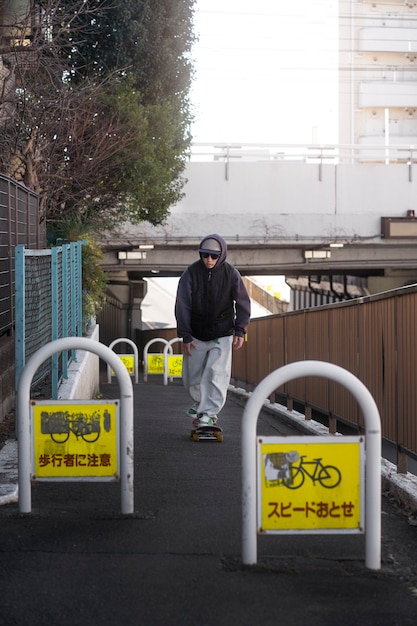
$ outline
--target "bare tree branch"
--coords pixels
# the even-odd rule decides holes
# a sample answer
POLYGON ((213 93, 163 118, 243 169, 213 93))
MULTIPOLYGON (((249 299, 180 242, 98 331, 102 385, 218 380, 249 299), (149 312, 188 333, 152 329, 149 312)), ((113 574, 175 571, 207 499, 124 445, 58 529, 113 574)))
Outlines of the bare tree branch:
POLYGON ((190 137, 186 130, 188 121, 186 117, 181 118, 177 94, 173 100, 167 94, 160 102, 144 104, 143 95, 130 77, 129 68, 119 66, 105 73, 95 71, 94 45, 96 28, 100 19, 109 24, 109 11, 115 11, 124 0, 107 1, 103 0, 45 0, 32 3, 30 14, 18 16, 3 26, 3 46, 0 50, 0 165, 3 171, 40 194, 40 219, 56 225, 73 219, 109 228, 124 215, 135 220, 146 219, 156 224, 163 221, 171 204, 180 199, 182 183, 180 176, 184 166, 185 153, 190 137))

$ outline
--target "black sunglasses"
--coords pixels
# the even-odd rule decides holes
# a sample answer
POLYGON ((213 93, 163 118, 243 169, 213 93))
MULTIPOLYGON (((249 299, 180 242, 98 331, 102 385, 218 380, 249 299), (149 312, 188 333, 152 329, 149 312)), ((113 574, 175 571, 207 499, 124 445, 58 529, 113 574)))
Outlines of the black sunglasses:
POLYGON ((202 253, 202 257, 205 259, 208 259, 210 256, 212 260, 217 260, 219 258, 220 254, 202 253))

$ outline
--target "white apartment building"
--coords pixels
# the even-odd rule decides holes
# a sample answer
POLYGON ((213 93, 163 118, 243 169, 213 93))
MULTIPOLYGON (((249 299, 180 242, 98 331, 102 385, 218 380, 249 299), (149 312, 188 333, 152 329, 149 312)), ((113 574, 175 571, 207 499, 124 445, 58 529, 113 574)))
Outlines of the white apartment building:
POLYGON ((339 100, 340 121, 339 138, 340 144, 354 144, 358 146, 358 156, 364 161, 381 160, 381 155, 388 161, 412 161, 417 153, 417 0, 339 0, 340 65, 339 100), (380 150, 372 150, 372 146, 379 146, 380 150), (386 151, 381 151, 381 146, 386 146, 386 151))

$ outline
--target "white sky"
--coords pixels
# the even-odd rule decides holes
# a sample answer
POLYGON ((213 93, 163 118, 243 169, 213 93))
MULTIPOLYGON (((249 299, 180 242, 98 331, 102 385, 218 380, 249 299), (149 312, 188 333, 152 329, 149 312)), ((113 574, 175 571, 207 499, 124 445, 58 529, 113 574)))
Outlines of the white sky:
POLYGON ((196 121, 193 126, 194 142, 299 143, 337 143, 337 99, 338 95, 337 72, 338 59, 337 52, 338 34, 336 17, 338 6, 338 0, 211 0, 196 0, 195 31, 199 38, 193 50, 196 74, 191 95, 195 108, 196 121))
MULTIPOLYGON (((338 0, 217 0, 196 0, 195 31, 199 38, 193 49, 195 76, 191 96, 195 109, 195 122, 193 126, 194 143, 277 143, 281 144, 314 143, 337 143, 338 109, 338 27, 337 20, 338 0)), ((160 322, 175 327, 173 308, 178 279, 174 278, 148 279, 148 294, 141 306, 144 325, 160 322), (165 292, 166 297, 160 298, 161 290, 165 292)), ((289 300, 289 290, 282 276, 257 276, 256 281, 270 292, 285 300, 289 300)), ((253 318, 266 314, 254 302, 253 318)))

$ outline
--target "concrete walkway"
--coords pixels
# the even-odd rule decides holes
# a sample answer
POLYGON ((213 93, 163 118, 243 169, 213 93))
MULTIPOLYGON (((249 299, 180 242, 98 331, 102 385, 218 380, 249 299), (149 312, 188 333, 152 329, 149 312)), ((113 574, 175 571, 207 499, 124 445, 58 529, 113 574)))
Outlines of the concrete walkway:
MULTIPOLYGON (((224 431, 224 443, 194 442, 189 435, 189 422, 184 413, 189 404, 180 381, 165 387, 158 378, 135 386, 135 515, 124 517, 120 514, 120 485, 116 483, 36 483, 32 488, 32 514, 20 515, 16 501, 0 507, 0 624, 112 625, 228 626, 232 623, 244 625, 332 626, 336 625, 414 626, 417 609, 417 530, 402 509, 384 495, 382 522, 382 570, 375 572, 365 568, 364 536, 357 535, 271 535, 258 537, 258 565, 244 568, 241 562, 241 423, 243 397, 231 394, 220 418, 224 431)), ((261 412, 257 430, 264 435, 300 434, 298 423, 295 427, 273 413, 261 412)), ((117 384, 101 384, 104 397, 118 398, 117 384)))

